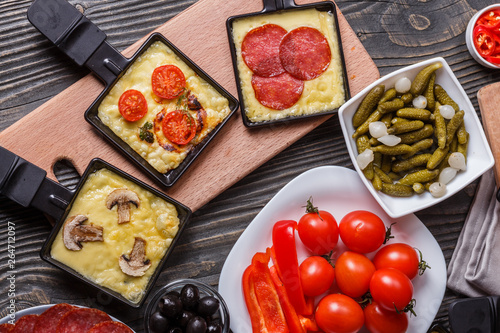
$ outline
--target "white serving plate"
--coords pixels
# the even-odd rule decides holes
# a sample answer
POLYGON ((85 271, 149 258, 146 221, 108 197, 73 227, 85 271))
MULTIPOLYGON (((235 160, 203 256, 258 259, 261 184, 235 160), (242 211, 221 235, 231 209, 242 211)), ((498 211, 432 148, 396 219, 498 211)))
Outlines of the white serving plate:
POLYGON ((432 206, 450 197, 472 182, 493 166, 494 162, 493 156, 480 121, 467 95, 444 58, 438 57, 421 62, 401 69, 389 74, 374 82, 342 106, 339 110, 339 118, 349 154, 354 166, 368 190, 378 202, 391 217, 400 217, 432 206), (375 190, 372 184, 363 174, 356 161, 357 153, 356 143, 352 136, 354 129, 352 123, 352 118, 363 98, 373 87, 379 84, 384 84, 386 89, 393 87, 398 79, 405 76, 412 80, 420 70, 435 62, 439 62, 444 66, 436 71, 436 83, 442 86, 453 100, 465 111, 464 121, 466 129, 470 134, 468 146, 467 171, 460 171, 454 179, 447 184, 447 193, 439 198, 435 198, 427 191, 422 194, 404 198, 390 196, 375 190))
MULTIPOLYGON (((23 316, 32 314, 39 315, 43 313, 43 312, 56 304, 47 304, 49 305, 44 305, 36 306, 18 311, 14 314, 16 319, 17 320, 23 316)), ((0 324, 8 323, 11 319, 9 315, 0 319, 0 324)), ((121 322, 121 323, 125 324, 116 318, 112 316, 110 316, 113 321, 121 322)), ((78 307, 82 307, 84 306, 73 305, 78 307)), ((135 331, 129 327, 132 331, 133 332, 135 333, 135 331)))
MULTIPOLYGON (((272 229, 275 222, 285 219, 299 220, 304 213, 306 201, 312 195, 315 207, 332 213, 338 223, 349 212, 356 210, 368 210, 378 215, 387 226, 397 221, 392 228, 394 237, 390 242, 405 242, 421 250, 426 261, 431 267, 424 274, 413 279, 417 318, 413 316, 409 319, 409 333, 424 333, 430 327, 440 307, 446 287, 446 264, 440 247, 430 232, 416 216, 412 214, 396 219, 389 217, 366 189, 356 172, 346 168, 334 166, 326 166, 310 170, 298 176, 277 193, 248 226, 236 243, 225 261, 219 280, 219 292, 227 303, 231 318, 231 328, 234 333, 252 333, 250 318, 246 308, 241 285, 243 272, 250 263, 253 255, 257 252, 262 252, 272 245, 272 229)), ((297 249, 299 262, 305 259, 309 254, 297 236, 297 249)), ((345 248, 339 237, 338 256, 345 248)))

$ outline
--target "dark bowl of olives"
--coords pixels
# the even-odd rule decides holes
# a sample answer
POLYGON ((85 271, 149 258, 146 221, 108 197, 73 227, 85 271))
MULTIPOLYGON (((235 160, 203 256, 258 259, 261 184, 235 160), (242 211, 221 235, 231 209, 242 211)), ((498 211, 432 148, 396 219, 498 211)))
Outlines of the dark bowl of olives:
POLYGON ((153 297, 148 305, 144 316, 145 320, 145 333, 228 333, 230 325, 228 308, 222 297, 216 290, 204 283, 191 279, 180 279, 172 282, 161 288, 153 297))

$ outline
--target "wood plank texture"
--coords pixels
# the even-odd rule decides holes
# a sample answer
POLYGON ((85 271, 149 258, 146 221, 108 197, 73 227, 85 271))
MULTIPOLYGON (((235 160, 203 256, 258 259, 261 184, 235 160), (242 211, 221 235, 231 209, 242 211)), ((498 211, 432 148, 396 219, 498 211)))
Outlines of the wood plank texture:
MULTIPOLYGON (((160 277, 155 289, 176 278, 194 278, 217 286, 220 272, 226 256, 239 236, 260 210, 286 183, 303 172, 315 167, 326 165, 336 165, 352 168, 337 117, 332 117, 246 176, 196 211, 160 277)), ((399 1, 337 0, 337 4, 357 36, 383 75, 410 64, 437 56, 443 56, 448 62, 478 112, 477 92, 482 87, 500 80, 500 72, 484 68, 477 64, 467 52, 464 35, 467 21, 475 12, 492 3, 485 0, 399 1)), ((5 129, 86 75, 88 71, 76 68, 34 29, 24 17, 30 0, 5 0, 0 3, 0 130, 5 129)), ((100 308, 123 320, 138 332, 143 332, 142 313, 121 305, 70 279, 64 273, 39 260, 38 252, 50 231, 50 226, 39 212, 16 205, 4 198, 0 198, 0 316, 6 315, 10 285, 7 280, 7 223, 16 224, 16 308, 20 309, 42 304, 66 302, 100 308)), ((82 6, 87 16, 108 34, 110 43, 122 51, 151 31, 197 1, 186 0, 69 0, 73 4, 82 6)), ((450 260, 477 186, 475 182, 454 196, 436 206, 416 213, 440 244, 447 263, 450 260)), ((463 296, 447 290, 435 322, 448 327, 448 306, 454 300, 463 296)), ((70 185, 78 175, 63 172, 62 183, 70 185)), ((429 305, 417 303, 422 312, 429 305)), ((211 8, 207 16, 217 9, 211 8)))

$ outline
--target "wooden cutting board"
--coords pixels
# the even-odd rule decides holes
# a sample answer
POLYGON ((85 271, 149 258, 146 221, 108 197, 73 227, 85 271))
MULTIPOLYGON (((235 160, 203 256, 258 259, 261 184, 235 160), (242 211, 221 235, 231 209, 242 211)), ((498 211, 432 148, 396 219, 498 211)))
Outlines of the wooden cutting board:
POLYGON ((482 118, 483 127, 495 160, 494 170, 497 187, 500 187, 500 116, 499 118, 500 111, 499 107, 500 103, 500 81, 486 86, 480 89, 477 94, 478 101, 482 118))
MULTIPOLYGON (((0 133, 0 145, 47 171, 48 177, 55 180, 53 164, 61 159, 69 159, 74 165, 81 175, 92 158, 99 157, 140 179, 158 188, 145 174, 116 150, 84 120, 84 112, 97 97, 104 87, 97 77, 89 74, 0 133)), ((305 120, 286 125, 248 130, 243 124, 238 110, 235 114, 173 187, 163 191, 195 211, 216 196, 329 118, 328 116, 305 120)), ((237 92, 225 24, 229 16, 261 11, 263 7, 262 0, 229 1, 223 0, 201 0, 155 30, 161 33, 233 95, 237 97, 237 92)), ((342 14, 338 11, 340 28, 351 94, 353 96, 379 77, 379 71, 342 14)), ((146 36, 122 52, 129 58, 145 40, 146 36)), ((311 3, 315 0, 299 0, 297 4, 311 3)))

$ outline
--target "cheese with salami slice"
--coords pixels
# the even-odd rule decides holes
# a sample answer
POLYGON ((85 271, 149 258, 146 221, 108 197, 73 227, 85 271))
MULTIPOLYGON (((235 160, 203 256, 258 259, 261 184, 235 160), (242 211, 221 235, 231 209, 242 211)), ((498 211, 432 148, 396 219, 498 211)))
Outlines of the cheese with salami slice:
POLYGON ((235 46, 240 86, 245 114, 250 122, 261 122, 326 112, 340 107, 346 100, 341 56, 333 13, 309 9, 304 9, 245 17, 235 20, 232 25, 232 35, 235 46), (289 75, 303 82, 303 88, 300 94, 289 86, 289 75), (276 94, 272 92, 281 87, 289 87, 282 90, 282 94, 276 94))

